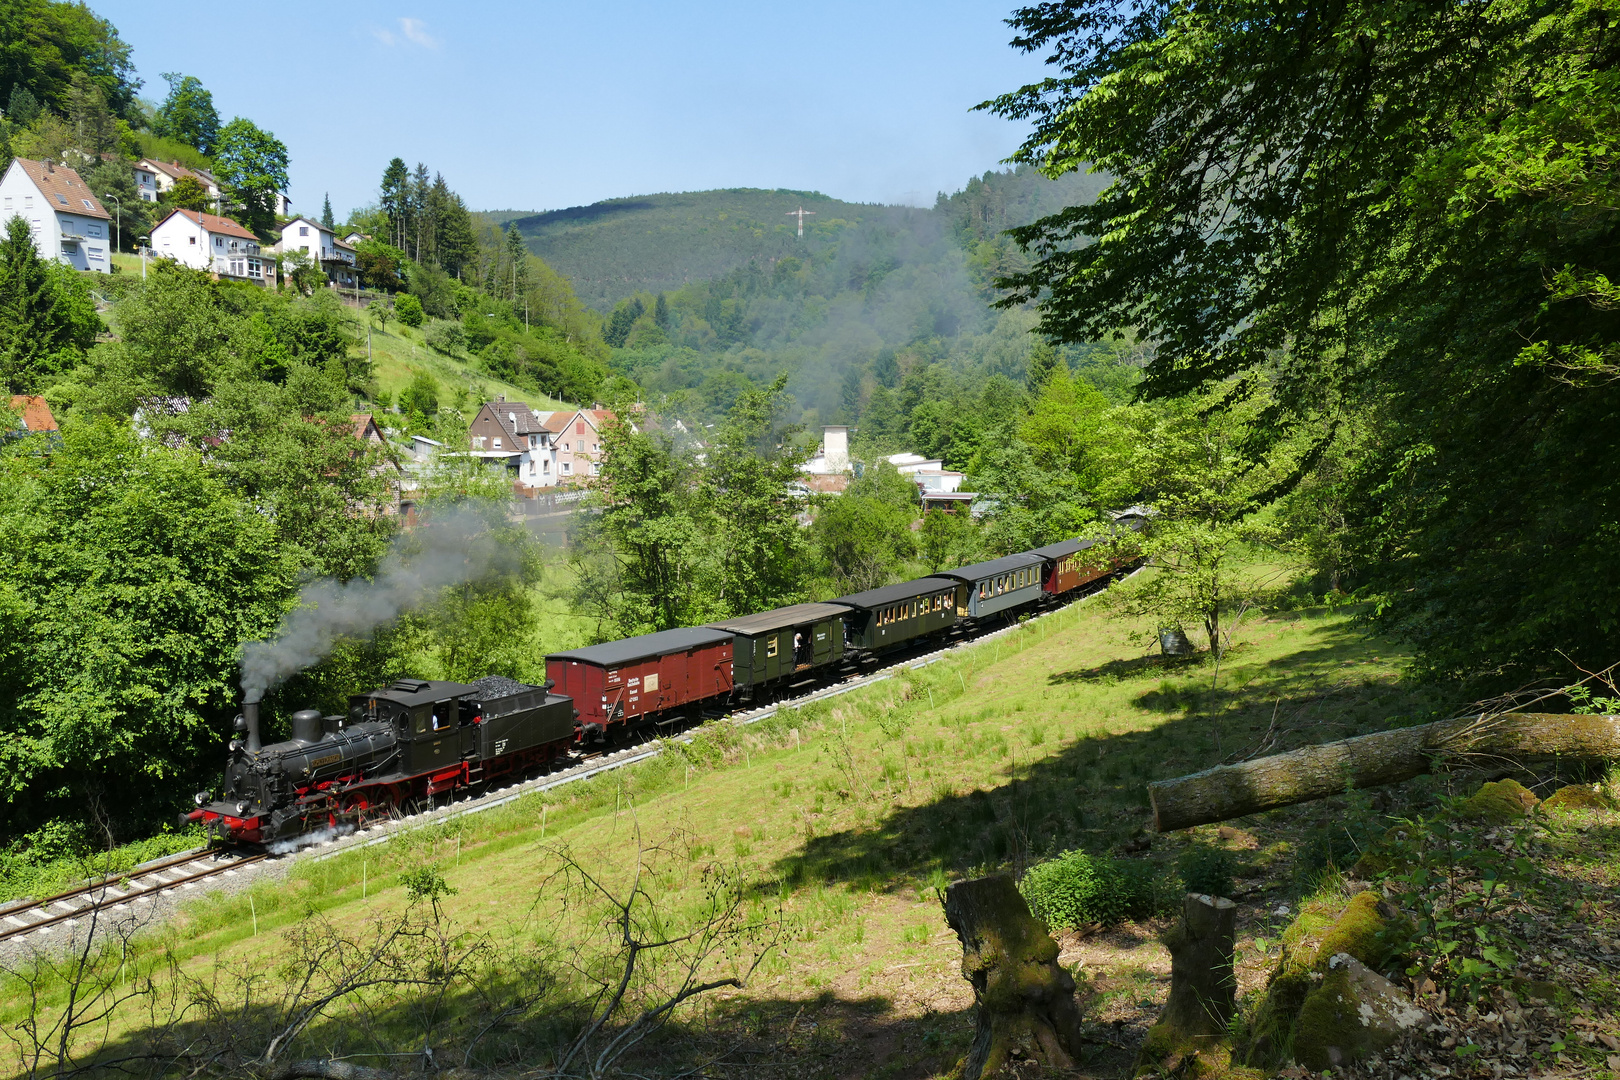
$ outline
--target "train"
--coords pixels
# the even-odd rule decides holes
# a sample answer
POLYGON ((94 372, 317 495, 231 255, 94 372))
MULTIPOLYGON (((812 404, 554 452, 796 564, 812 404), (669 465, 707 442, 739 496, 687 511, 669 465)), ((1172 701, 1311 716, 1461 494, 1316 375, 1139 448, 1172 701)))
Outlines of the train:
POLYGON ((538 686, 492 675, 466 683, 408 678, 349 698, 347 712, 327 715, 311 708, 292 713, 290 739, 262 744, 257 700, 242 703, 220 788, 196 793, 194 809, 180 815, 181 826, 201 823, 217 843, 274 846, 328 830, 351 829, 507 776, 545 770, 586 747, 610 743, 622 731, 690 722, 735 706, 752 706, 873 666, 889 653, 943 641, 955 632, 1006 622, 1079 596, 1135 565, 1128 556, 1088 554, 1097 541, 1075 539, 822 602, 803 603, 699 626, 678 628, 547 655, 545 681, 538 686))

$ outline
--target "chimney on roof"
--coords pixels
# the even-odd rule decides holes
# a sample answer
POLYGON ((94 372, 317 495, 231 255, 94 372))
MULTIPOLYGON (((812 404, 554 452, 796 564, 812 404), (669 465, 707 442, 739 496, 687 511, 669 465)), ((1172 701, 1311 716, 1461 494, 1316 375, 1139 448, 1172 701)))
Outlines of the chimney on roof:
POLYGON ((843 426, 832 426, 824 428, 823 454, 826 466, 831 472, 846 472, 849 468, 848 441, 848 428, 843 426))
POLYGON ((498 403, 505 403, 506 400, 503 392, 502 394, 498 395, 498 403))
POLYGON ((593 411, 599 411, 603 408, 602 403, 598 402, 593 402, 592 407, 593 411))

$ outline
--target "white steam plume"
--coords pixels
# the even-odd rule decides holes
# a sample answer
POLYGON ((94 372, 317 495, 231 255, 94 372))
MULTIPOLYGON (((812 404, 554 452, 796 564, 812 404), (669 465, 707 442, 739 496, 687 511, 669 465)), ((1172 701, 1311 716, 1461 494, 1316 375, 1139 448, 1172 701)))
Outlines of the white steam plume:
POLYGON ((396 619, 400 614, 445 587, 476 580, 488 574, 516 567, 518 555, 489 535, 488 521, 471 512, 436 513, 427 525, 395 538, 373 579, 356 578, 344 583, 328 578, 313 582, 301 590, 299 606, 284 617, 275 637, 268 641, 245 643, 241 659, 241 685, 247 701, 257 701, 272 686, 324 658, 339 638, 363 635, 396 619))

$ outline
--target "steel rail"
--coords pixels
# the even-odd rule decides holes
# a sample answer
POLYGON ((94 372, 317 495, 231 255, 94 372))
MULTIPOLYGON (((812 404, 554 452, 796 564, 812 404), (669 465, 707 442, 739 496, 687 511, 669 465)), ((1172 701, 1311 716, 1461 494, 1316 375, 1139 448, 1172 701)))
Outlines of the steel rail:
POLYGON ((174 890, 268 858, 268 853, 247 855, 176 878, 162 878, 160 872, 178 866, 194 864, 213 857, 207 849, 200 852, 178 857, 121 875, 111 876, 85 886, 36 901, 10 905, 0 913, 0 917, 20 923, 28 912, 46 912, 46 917, 15 926, 0 926, 0 940, 21 936, 66 922, 71 922, 151 896, 174 890), (48 915, 48 908, 87 896, 91 897, 85 905, 63 913, 48 915), (133 882, 158 876, 157 883, 119 892, 116 883, 126 880, 133 882))

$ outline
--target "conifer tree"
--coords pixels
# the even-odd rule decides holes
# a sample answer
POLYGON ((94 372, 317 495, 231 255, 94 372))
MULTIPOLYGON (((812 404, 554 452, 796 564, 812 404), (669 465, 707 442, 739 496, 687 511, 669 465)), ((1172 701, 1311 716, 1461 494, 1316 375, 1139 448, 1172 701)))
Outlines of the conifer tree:
POLYGON ((506 281, 498 284, 498 288, 504 291, 509 290, 511 300, 515 305, 526 292, 528 287, 527 248, 514 222, 508 222, 505 238, 506 281))
POLYGON ((409 172, 402 158, 396 157, 389 162, 382 177, 380 197, 380 207, 390 222, 390 232, 389 243, 396 247, 402 247, 408 198, 409 172))
POLYGON ((47 263, 38 254, 29 224, 21 216, 12 216, 7 223, 4 238, 0 240, 0 380, 11 393, 27 393, 36 391, 40 377, 58 369, 58 351, 71 344, 72 327, 66 311, 59 309, 57 290, 47 263))
POLYGON ((323 208, 321 214, 320 223, 324 228, 335 230, 335 219, 328 192, 323 199, 323 208))

